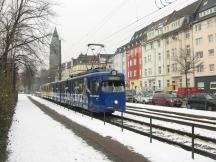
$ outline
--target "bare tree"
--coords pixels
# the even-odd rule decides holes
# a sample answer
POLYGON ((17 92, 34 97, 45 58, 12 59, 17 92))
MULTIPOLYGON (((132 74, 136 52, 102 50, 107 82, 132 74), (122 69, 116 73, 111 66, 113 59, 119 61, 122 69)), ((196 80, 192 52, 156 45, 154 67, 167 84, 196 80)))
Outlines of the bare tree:
POLYGON ((51 35, 47 29, 49 25, 51 16, 55 15, 54 14, 51 9, 52 4, 47 0, 1 0, 0 5, 0 77, 5 71, 9 60, 11 61, 12 67, 21 67, 26 66, 27 68, 31 68, 35 69, 36 65, 43 63, 43 54, 45 54, 45 48, 48 43, 48 37, 51 35))
POLYGON ((179 55, 173 58, 173 61, 177 63, 178 67, 178 71, 179 73, 184 75, 185 77, 186 93, 186 97, 188 97, 188 74, 194 73, 197 69, 197 67, 203 64, 203 62, 201 62, 198 55, 195 55, 191 54, 190 50, 186 49, 180 49, 179 55))

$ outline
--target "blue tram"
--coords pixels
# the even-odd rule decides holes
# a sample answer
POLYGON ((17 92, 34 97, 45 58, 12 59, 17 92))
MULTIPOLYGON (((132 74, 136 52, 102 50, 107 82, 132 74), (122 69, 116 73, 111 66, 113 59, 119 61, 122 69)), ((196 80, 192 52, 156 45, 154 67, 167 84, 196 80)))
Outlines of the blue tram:
POLYGON ((42 97, 47 98, 51 100, 65 104, 82 108, 92 112, 99 113, 105 112, 112 113, 116 110, 121 111, 125 111, 125 82, 123 73, 119 73, 115 70, 107 71, 101 71, 94 69, 84 74, 77 76, 71 78, 66 80, 46 84, 41 87, 42 97))

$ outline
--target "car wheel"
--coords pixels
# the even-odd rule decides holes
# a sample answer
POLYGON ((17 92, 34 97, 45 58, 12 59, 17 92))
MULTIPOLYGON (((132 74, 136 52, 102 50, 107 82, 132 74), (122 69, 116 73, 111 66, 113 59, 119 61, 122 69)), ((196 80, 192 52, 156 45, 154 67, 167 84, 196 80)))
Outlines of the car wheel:
POLYGON ((167 101, 166 106, 173 107, 173 104, 168 102, 167 101))
POLYGON ((212 106, 208 106, 207 109, 208 111, 212 111, 213 110, 212 106))
POLYGON ((189 104, 187 104, 187 108, 190 109, 192 109, 192 106, 189 104))
POLYGON ((142 103, 145 104, 146 104, 145 100, 144 99, 142 103))

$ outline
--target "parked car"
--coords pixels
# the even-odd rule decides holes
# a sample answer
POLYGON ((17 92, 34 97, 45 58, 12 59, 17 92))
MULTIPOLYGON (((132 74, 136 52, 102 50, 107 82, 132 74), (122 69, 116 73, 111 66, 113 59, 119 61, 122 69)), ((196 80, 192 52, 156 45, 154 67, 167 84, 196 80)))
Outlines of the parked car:
POLYGON ((137 93, 139 94, 135 95, 135 102, 147 104, 151 103, 152 101, 153 94, 151 93, 137 93))
POLYGON ((174 96, 173 94, 163 93, 155 93, 152 99, 152 104, 158 105, 169 106, 173 107, 174 106, 181 107, 182 103, 182 99, 179 98, 174 96))
POLYGON ((127 90, 126 93, 126 102, 135 102, 135 93, 136 95, 135 91, 131 90, 127 90))
POLYGON ((198 94, 194 94, 188 97, 187 104, 187 108, 191 109, 194 108, 202 110, 216 111, 216 96, 210 94, 204 93, 200 93, 198 94))

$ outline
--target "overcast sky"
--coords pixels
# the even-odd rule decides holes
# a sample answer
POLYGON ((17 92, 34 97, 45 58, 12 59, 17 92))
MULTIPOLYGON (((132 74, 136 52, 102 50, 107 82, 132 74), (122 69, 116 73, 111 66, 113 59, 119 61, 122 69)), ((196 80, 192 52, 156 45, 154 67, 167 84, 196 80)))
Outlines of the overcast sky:
MULTIPOLYGON (((86 53, 88 43, 99 43, 105 45, 105 50, 101 53, 114 53, 117 48, 127 43, 131 38, 134 32, 144 27, 148 24, 166 15, 174 10, 176 10, 193 2, 197 0, 177 0, 171 5, 167 7, 156 12, 154 11, 158 10, 155 4, 155 0, 57 0, 58 5, 54 9, 57 14, 55 21, 52 31, 56 25, 56 27, 62 41, 62 62, 69 61, 72 57, 75 58, 81 53, 86 53), (131 24, 134 24, 126 28, 127 25, 131 24), (136 23, 133 23, 137 20, 140 20, 136 23), (124 30, 120 29, 124 28, 124 30)), ((170 2, 175 0, 162 0, 164 3, 169 1, 170 2)), ((157 0, 159 6, 161 0, 157 0)))

